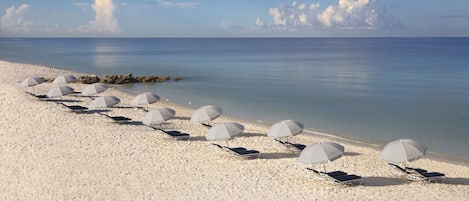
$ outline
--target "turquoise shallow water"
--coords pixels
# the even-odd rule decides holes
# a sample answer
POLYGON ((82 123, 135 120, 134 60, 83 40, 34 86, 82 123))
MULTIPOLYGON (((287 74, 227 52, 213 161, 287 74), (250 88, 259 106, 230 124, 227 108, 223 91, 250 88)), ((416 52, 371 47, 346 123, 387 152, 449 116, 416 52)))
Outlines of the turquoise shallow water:
POLYGON ((82 39, 17 39, 1 38, 0 43, 0 59, 9 61, 38 64, 96 74, 132 73, 136 75, 157 74, 183 77, 183 81, 160 84, 138 84, 125 86, 125 90, 136 94, 143 91, 154 91, 164 98, 186 106, 197 107, 207 104, 223 106, 224 114, 254 121, 273 122, 284 119, 297 119, 310 129, 321 130, 352 139, 381 144, 399 138, 410 138, 420 141, 429 147, 429 151, 453 156, 459 160, 469 161, 469 84, 469 38, 312 38, 290 39, 82 39))

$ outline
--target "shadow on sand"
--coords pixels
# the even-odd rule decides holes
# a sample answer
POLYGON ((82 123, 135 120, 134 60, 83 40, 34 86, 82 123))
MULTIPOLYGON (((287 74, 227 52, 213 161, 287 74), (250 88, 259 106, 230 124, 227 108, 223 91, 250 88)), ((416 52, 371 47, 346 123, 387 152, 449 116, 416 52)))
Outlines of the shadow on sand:
POLYGON ((177 116, 172 119, 185 120, 189 120, 192 118, 188 117, 183 117, 177 116))
POLYGON ((443 183, 457 185, 469 185, 469 178, 449 178, 447 177, 443 183))
POLYGON ((402 178, 383 177, 364 177, 363 180, 362 186, 385 186, 402 185, 407 184, 413 182, 402 178))
POLYGON ((205 137, 206 136, 194 136, 192 137, 191 137, 187 140, 190 141, 207 141, 205 137))
POLYGON ((342 155, 346 156, 357 156, 362 154, 355 152, 344 152, 345 153, 342 155))
POLYGON ((261 153, 260 158, 265 159, 272 159, 289 158, 297 158, 298 156, 298 154, 292 153, 261 153))
POLYGON ((266 136, 266 134, 256 133, 243 133, 238 136, 243 137, 253 137, 266 136))

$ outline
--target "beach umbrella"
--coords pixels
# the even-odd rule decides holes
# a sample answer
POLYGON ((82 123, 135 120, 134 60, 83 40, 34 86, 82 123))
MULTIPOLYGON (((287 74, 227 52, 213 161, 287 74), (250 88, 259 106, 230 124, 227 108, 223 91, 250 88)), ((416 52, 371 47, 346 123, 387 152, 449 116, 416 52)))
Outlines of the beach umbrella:
POLYGON ((113 106, 119 103, 120 101, 120 99, 115 96, 104 96, 94 99, 90 104, 90 108, 96 109, 94 108, 104 108, 113 106))
POLYGON ((206 139, 209 140, 228 140, 237 135, 241 134, 244 130, 244 126, 238 123, 234 122, 225 122, 223 123, 217 124, 212 127, 208 130, 208 134, 206 135, 206 139))
POLYGON ((160 100, 160 98, 157 94, 149 92, 144 92, 139 94, 133 98, 132 103, 134 105, 148 105, 156 102, 160 100))
POLYGON ((41 77, 29 77, 25 79, 20 83, 21 86, 28 87, 37 85, 42 83, 46 81, 41 77))
POLYGON ((318 142, 320 143, 315 143, 307 146, 300 154, 299 158, 299 162, 307 164, 323 164, 324 168, 324 172, 325 170, 325 163, 327 163, 335 160, 343 156, 344 151, 344 147, 342 145, 332 142, 318 142))
POLYGON ((160 124, 174 117, 175 116, 175 112, 173 109, 166 107, 160 107, 146 113, 143 119, 142 123, 146 125, 160 124))
POLYGON ((401 139, 390 142, 383 149, 381 153, 381 158, 386 161, 391 162, 397 163, 404 162, 410 162, 419 159, 425 155, 427 149, 426 146, 414 140, 410 139, 401 139))
POLYGON ((214 119, 220 116, 222 112, 222 108, 215 106, 211 105, 207 105, 199 108, 194 112, 191 118, 191 121, 194 122, 201 123, 205 123, 209 122, 214 119))
POLYGON ((292 120, 283 120, 272 125, 269 129, 268 133, 268 137, 276 139, 294 136, 302 132, 304 127, 302 123, 298 121, 292 120))
POLYGON ((65 95, 72 94, 74 91, 74 89, 68 86, 59 86, 51 89, 47 92, 46 96, 50 98, 65 96, 65 95))
POLYGON ((100 83, 96 83, 89 85, 82 91, 82 95, 87 96, 88 96, 103 92, 108 88, 107 85, 100 83))
POLYGON ((62 84, 73 83, 77 81, 76 77, 72 75, 62 75, 57 77, 53 80, 53 84, 59 84, 57 85, 62 84))

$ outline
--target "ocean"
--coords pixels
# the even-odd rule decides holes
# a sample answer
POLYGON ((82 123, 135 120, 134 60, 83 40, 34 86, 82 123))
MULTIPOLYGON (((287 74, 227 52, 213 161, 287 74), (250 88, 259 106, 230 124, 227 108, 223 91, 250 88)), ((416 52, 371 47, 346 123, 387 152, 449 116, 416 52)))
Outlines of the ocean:
POLYGON ((431 154, 467 163, 469 159, 469 52, 469 38, 194 38, 0 38, 0 60, 36 64, 100 75, 132 73, 136 76, 151 75, 183 77, 181 81, 152 84, 134 84, 121 86, 122 90, 135 94, 146 91, 152 91, 173 102, 195 108, 209 104, 222 107, 224 115, 270 124, 283 119, 293 119, 303 122, 307 130, 325 132, 349 139, 383 146, 389 141, 401 138, 410 138, 424 143, 431 154))

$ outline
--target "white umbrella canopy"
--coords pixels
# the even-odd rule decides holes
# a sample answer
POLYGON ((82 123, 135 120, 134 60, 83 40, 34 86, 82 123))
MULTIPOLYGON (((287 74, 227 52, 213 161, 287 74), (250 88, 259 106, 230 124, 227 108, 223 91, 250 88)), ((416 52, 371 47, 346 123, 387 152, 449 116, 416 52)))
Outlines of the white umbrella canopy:
POLYGON ((299 162, 307 164, 323 164, 324 168, 324 172, 325 170, 325 166, 324 164, 335 160, 343 156, 344 151, 344 147, 342 145, 332 142, 318 142, 320 143, 315 143, 307 146, 300 154, 299 158, 299 162))
POLYGON ((163 123, 163 122, 173 118, 175 116, 175 112, 173 109, 166 107, 160 107, 146 113, 143 119, 142 123, 146 125, 150 125, 159 124, 163 123))
POLYGON ((212 127, 208 130, 208 134, 206 135, 206 139, 209 140, 228 140, 237 135, 241 134, 244 130, 244 126, 238 123, 234 122, 225 122, 223 123, 217 124, 212 127))
POLYGON ((387 144, 383 149, 381 153, 381 158, 386 161, 391 162, 397 163, 406 162, 411 162, 421 158, 425 155, 427 149, 426 146, 414 140, 410 139, 398 139, 387 144))
POLYGON ((145 92, 140 94, 139 94, 133 98, 132 103, 134 105, 148 105, 156 102, 160 100, 160 98, 157 94, 149 92, 145 92))
POLYGON ((222 112, 222 108, 212 105, 207 105, 199 108, 194 112, 191 118, 191 121, 194 122, 201 123, 205 123, 210 122, 210 121, 215 119, 220 116, 222 112))
POLYGON ((62 75, 57 77, 56 77, 53 82, 53 84, 62 84, 73 83, 77 81, 76 77, 72 75, 62 75))
POLYGON ((87 96, 88 96, 103 92, 108 88, 107 85, 100 83, 94 83, 90 85, 89 85, 82 91, 82 95, 87 96))
POLYGON ((21 86, 28 87, 37 85, 45 82, 45 80, 41 77, 29 77, 25 79, 20 83, 21 86))
POLYGON ((294 136, 300 134, 303 130, 303 125, 301 122, 293 120, 283 120, 281 121, 276 123, 272 125, 269 129, 268 133, 268 137, 276 139, 278 138, 282 138, 294 136))
POLYGON ((97 108, 104 108, 113 106, 119 103, 120 101, 120 99, 115 96, 103 96, 95 99, 90 103, 90 108, 94 109, 97 108))
POLYGON ((51 89, 47 92, 46 96, 50 98, 65 96, 65 95, 72 94, 74 91, 74 89, 68 86, 59 86, 51 89))

